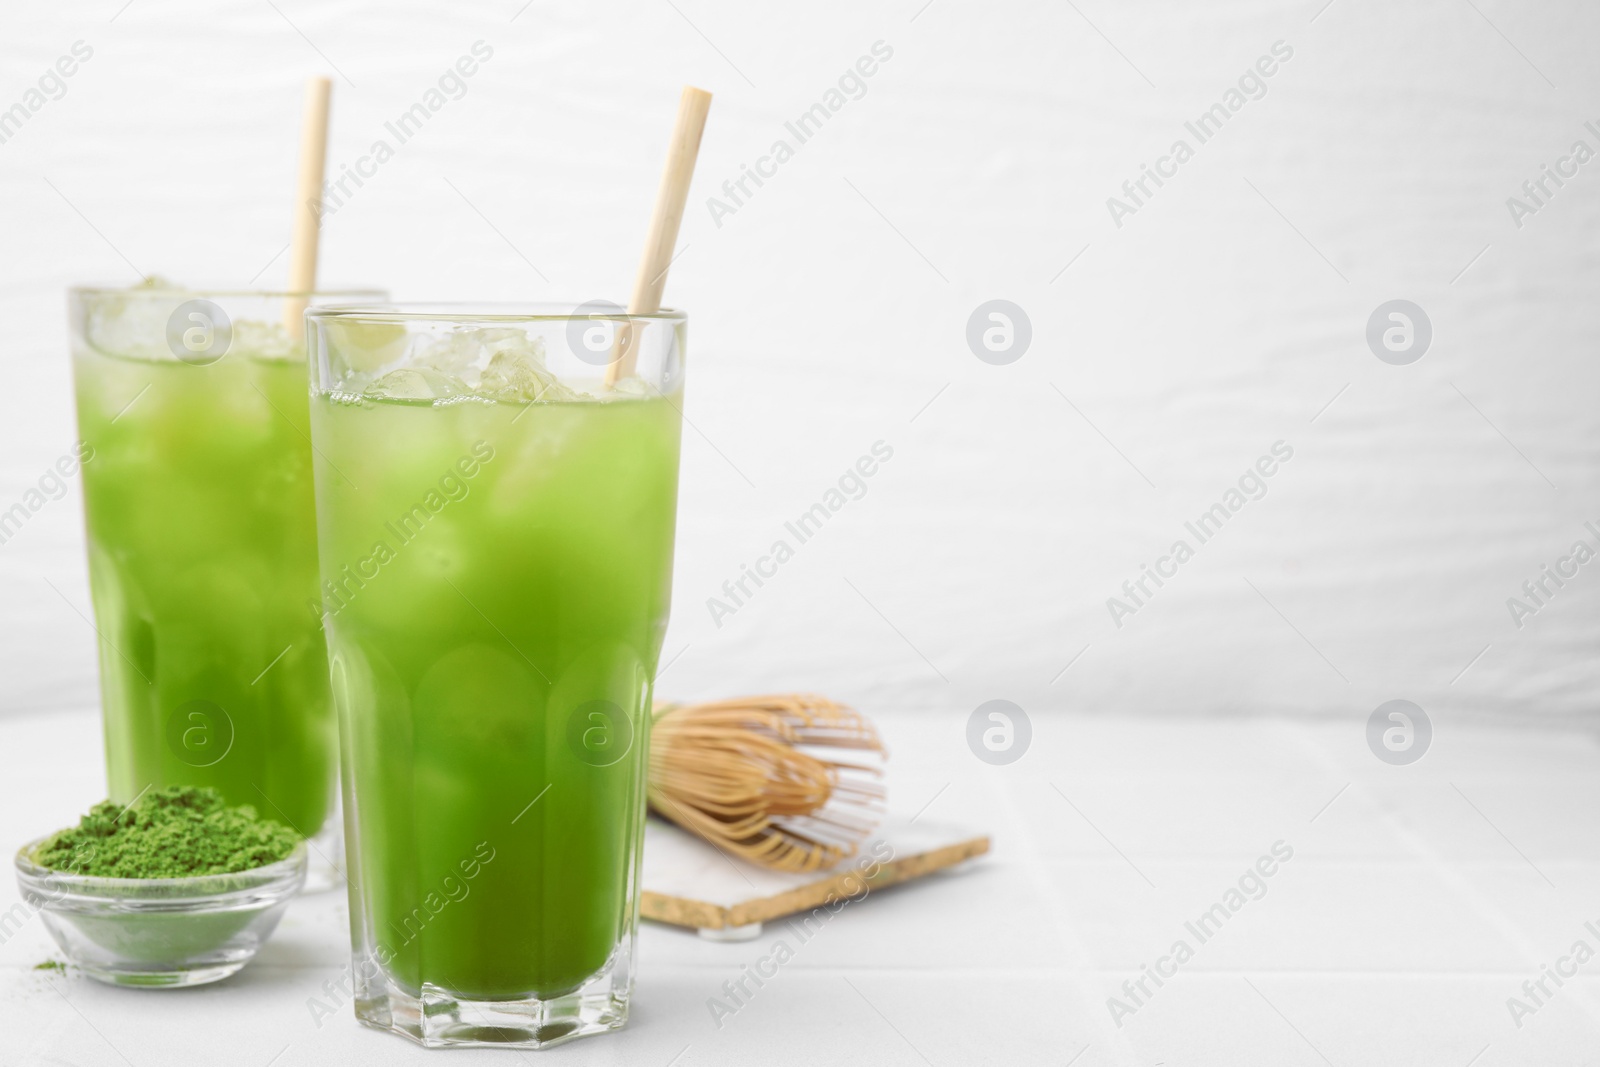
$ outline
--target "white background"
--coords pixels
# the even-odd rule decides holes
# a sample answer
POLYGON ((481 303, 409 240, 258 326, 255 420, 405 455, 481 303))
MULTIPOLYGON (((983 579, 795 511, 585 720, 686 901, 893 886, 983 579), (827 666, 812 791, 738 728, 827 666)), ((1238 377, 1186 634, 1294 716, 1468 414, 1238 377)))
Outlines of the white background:
MULTIPOLYGON (((854 701, 956 714, 987 698, 1109 712, 1362 714, 1398 695, 1447 717, 1472 713, 1547 718, 1591 709, 1600 600, 1587 572, 1519 631, 1504 602, 1597 519, 1595 165, 1517 230, 1504 201, 1581 136, 1594 107, 1593 10, 1576 4, 1268 5, 1147 5, 813 4, 786 10, 693 3, 516 5, 184 3, 137 0, 111 22, 116 3, 34 6, 5 15, 6 105, 81 38, 96 54, 0 153, 8 250, 0 275, 10 386, 0 397, 0 501, 12 502, 74 439, 61 293, 70 282, 135 280, 133 266, 193 284, 279 283, 303 79, 316 71, 336 76, 330 171, 354 161, 478 39, 495 56, 326 226, 323 279, 387 285, 401 299, 622 298, 631 278, 680 85, 690 81, 716 94, 668 298, 690 311, 692 354, 674 613, 662 690, 687 697, 761 689, 816 688, 854 701), (1280 438, 1296 450, 1271 487, 1119 631, 1104 603, 1280 438), (869 490, 719 630, 705 604, 880 438, 896 450, 869 490), (867 87, 720 228, 704 203, 880 39, 895 51, 867 87), (1114 226, 1104 201, 1154 159, 1278 39, 1295 55, 1140 213, 1114 226), (1363 341, 1368 313, 1395 297, 1417 301, 1435 325, 1431 351, 1409 368, 1379 363, 1363 341), (1026 309, 1035 339, 1020 362, 981 364, 964 342, 968 314, 996 296, 1026 309)), ((43 580, 88 607, 75 493, 0 550, 7 709, 92 702, 92 632, 43 580)))
MULTIPOLYGON (((1519 631, 1505 602, 1597 520, 1596 228, 1600 164, 1588 166, 1519 230, 1505 200, 1568 148, 1600 114, 1591 53, 1600 12, 1578 3, 1255 4, 809 4, 786 9, 685 0, 624 4, 239 3, 108 2, 11 6, 0 18, 4 107, 79 39, 95 56, 0 152, 6 250, 0 278, 8 388, 0 393, 0 505, 10 503, 74 441, 62 290, 81 281, 134 282, 134 267, 192 284, 281 283, 303 77, 325 71, 336 78, 330 171, 353 162, 478 39, 495 55, 325 226, 323 280, 386 285, 403 299, 625 298, 681 84, 716 93, 667 298, 691 313, 691 359, 675 605, 661 690, 677 698, 795 687, 956 721, 982 700, 1003 696, 1037 712, 1326 715, 1359 723, 1380 701, 1405 696, 1443 720, 1482 715, 1539 721, 1591 711, 1600 616, 1592 567, 1519 631), (1280 438, 1296 457, 1153 601, 1118 630, 1104 604, 1280 438), (717 628, 705 603, 880 438, 896 457, 752 602, 717 628), (1155 158, 1279 39, 1295 54, 1142 211, 1114 227, 1105 200, 1155 158), (705 203, 881 39, 894 58, 743 207, 716 226, 705 203), (1417 301, 1434 323, 1431 350, 1408 368, 1379 363, 1363 340, 1368 314, 1394 297, 1417 301), (968 315, 991 298, 1014 300, 1032 319, 1032 347, 1009 367, 980 363, 964 341, 968 315)), ((0 709, 83 707, 95 700, 77 486, 0 549, 0 709)))
MULTIPOLYGON (((667 297, 690 312, 691 353, 674 611, 660 693, 678 698, 814 688, 881 716, 895 752, 897 802, 993 830, 997 855, 975 875, 861 907, 729 1036, 710 1031, 701 1002, 752 956, 652 928, 644 934, 640 1011, 628 1033, 560 1059, 700 1062, 1067 1063, 1434 1063, 1576 1062, 1592 1045, 1600 988, 1587 976, 1519 1031, 1503 1005, 1598 917, 1592 725, 1600 580, 1593 563, 1519 630, 1505 602, 1597 521, 1600 162, 1591 163, 1518 229, 1505 202, 1600 120, 1600 8, 1575 2, 1035 3, 531 3, 96 0, 0 10, 0 109, 81 39, 95 56, 0 152, 0 314, 8 388, 0 391, 0 509, 15 501, 74 441, 63 288, 154 272, 192 285, 281 284, 303 78, 335 74, 331 169, 353 162, 478 39, 494 58, 331 220, 323 233, 326 282, 386 285, 402 299, 623 299, 632 276, 681 84, 716 93, 667 297), (1104 1002, 1279 837, 1301 849, 1291 871, 1156 1005, 1116 1031, 1104 1002), (1295 459, 1120 630, 1104 604, 1279 439, 1295 459), (895 457, 751 602, 717 628, 705 604, 879 439, 895 457), (1120 230, 1105 204, 1280 39, 1294 58, 1120 230), (881 39, 894 58, 737 213, 716 225, 704 204, 881 39), (967 715, 990 698, 1013 699, 1034 717, 1036 749, 1011 769, 978 765, 963 743, 967 715), (1428 709, 1436 750, 1411 769, 1374 761, 1362 731, 1375 705, 1402 696, 1428 709), (1420 363, 1389 367, 1364 342, 1371 311, 1399 297, 1426 309, 1435 339, 1420 363), (964 339, 973 308, 999 297, 1027 310, 1034 340, 1011 366, 980 363, 964 339)), ((375 1062, 412 1050, 340 1020, 313 1030, 303 1000, 341 963, 341 918, 327 897, 298 903, 278 937, 240 979, 158 1005, 75 978, 58 987, 28 969, 50 950, 37 924, 5 948, 5 1063, 215 1062, 224 1044, 244 1063, 375 1062)), ((78 486, 0 548, 0 694, 6 843, 65 822, 103 788, 78 486)))

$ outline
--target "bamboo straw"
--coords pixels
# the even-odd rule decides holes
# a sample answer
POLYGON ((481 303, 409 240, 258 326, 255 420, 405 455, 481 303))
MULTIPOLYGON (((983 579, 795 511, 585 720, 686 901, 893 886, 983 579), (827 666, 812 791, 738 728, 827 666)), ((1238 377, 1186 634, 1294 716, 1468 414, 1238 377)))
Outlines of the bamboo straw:
MULTIPOLYGON (((686 85, 682 92, 669 151, 658 191, 645 248, 627 310, 630 315, 655 314, 659 309, 684 210, 704 127, 712 98, 711 93, 686 85)), ((634 373, 636 359, 636 331, 632 322, 627 322, 618 330, 613 360, 607 365, 605 383, 609 386, 634 373)))
POLYGON ((284 326, 289 335, 297 341, 303 338, 303 314, 316 284, 322 193, 325 173, 331 82, 328 77, 313 77, 307 81, 302 124, 299 165, 292 215, 288 290, 291 295, 284 308, 284 326))

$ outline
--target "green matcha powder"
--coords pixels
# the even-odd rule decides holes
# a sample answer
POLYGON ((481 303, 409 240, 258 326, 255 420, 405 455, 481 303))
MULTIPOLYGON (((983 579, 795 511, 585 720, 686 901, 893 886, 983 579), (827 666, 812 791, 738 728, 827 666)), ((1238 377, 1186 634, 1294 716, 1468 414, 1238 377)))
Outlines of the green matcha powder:
POLYGON ((59 832, 38 849, 34 859, 42 867, 84 876, 145 879, 188 877, 239 872, 275 863, 289 857, 300 840, 299 835, 278 823, 259 818, 251 806, 228 807, 219 793, 209 788, 171 787, 151 790, 128 808, 108 800, 97 804, 76 826, 59 832))

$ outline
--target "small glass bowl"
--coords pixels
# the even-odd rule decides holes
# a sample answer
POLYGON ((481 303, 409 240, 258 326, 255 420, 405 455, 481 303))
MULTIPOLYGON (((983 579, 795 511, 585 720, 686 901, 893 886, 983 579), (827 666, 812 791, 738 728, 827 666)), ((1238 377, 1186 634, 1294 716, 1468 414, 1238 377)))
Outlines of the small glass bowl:
POLYGON ((152 879, 89 877, 43 868, 33 859, 48 837, 24 845, 14 858, 18 880, 26 905, 38 914, 71 963, 95 979, 114 985, 157 988, 193 986, 221 980, 244 968, 276 926, 288 904, 306 881, 307 857, 303 842, 283 861, 242 872, 182 878, 152 879))

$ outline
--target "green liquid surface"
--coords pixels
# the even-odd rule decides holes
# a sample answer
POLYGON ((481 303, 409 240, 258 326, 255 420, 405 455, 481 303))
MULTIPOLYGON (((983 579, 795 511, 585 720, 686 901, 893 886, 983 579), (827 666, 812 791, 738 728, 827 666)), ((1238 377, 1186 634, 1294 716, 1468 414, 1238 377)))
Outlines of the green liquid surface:
POLYGON ((377 956, 393 979, 415 995, 427 983, 468 999, 501 1000, 568 993, 605 966, 632 922, 642 821, 650 694, 669 606, 680 427, 675 401, 663 399, 513 405, 470 400, 441 405, 391 400, 340 401, 313 398, 320 545, 334 694, 343 730, 353 934, 358 952, 377 956))
POLYGON ((83 470, 91 587, 97 629, 110 796, 125 804, 148 788, 179 785, 212 786, 232 805, 248 804, 306 836, 316 835, 331 814, 336 778, 336 731, 328 687, 326 648, 314 608, 317 578, 306 368, 302 361, 261 359, 235 350, 211 366, 113 357, 85 347, 74 357, 80 434, 92 453, 83 470))

